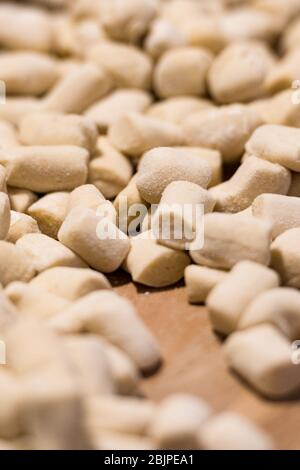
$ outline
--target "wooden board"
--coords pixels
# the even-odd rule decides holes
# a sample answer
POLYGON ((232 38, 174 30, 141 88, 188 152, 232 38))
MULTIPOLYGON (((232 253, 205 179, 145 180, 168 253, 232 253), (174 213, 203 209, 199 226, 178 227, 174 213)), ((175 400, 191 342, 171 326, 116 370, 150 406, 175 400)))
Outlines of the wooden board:
POLYGON ((142 392, 148 397, 155 400, 159 400, 175 392, 185 392, 194 394, 204 399, 218 411, 229 410, 238 412, 254 421, 272 436, 278 449, 300 449, 300 401, 273 402, 265 400, 253 391, 236 376, 229 372, 226 366, 222 351, 222 341, 212 332, 206 309, 200 306, 192 306, 187 303, 185 288, 181 285, 171 289, 154 290, 134 285, 128 276, 122 273, 118 273, 110 278, 114 286, 119 293, 133 301, 145 322, 159 340, 164 358, 164 363, 159 371, 150 377, 144 379, 142 383, 142 392))

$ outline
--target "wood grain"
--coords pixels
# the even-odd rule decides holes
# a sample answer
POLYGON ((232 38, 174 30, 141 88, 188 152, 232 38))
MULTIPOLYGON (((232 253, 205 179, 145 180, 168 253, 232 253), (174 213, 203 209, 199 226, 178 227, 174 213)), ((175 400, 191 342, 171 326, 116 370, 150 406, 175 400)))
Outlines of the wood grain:
POLYGON ((163 354, 164 362, 160 370, 150 377, 144 379, 142 383, 142 392, 148 397, 154 400, 160 400, 173 392, 186 392, 194 394, 209 402, 217 411, 230 410, 238 412, 254 421, 272 436, 278 449, 300 449, 300 401, 272 402, 264 399, 252 390, 227 369, 222 352, 222 341, 213 332, 210 325, 206 309, 200 306, 192 306, 188 304, 184 286, 179 285, 172 289, 158 290, 149 289, 133 284, 125 273, 117 273, 110 279, 116 289, 119 293, 133 301, 145 322, 159 340, 163 354))

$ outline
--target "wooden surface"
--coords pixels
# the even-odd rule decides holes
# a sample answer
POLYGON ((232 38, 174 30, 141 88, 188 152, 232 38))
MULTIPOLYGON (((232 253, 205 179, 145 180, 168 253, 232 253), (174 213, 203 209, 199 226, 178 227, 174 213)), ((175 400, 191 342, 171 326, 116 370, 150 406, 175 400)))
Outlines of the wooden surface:
POLYGON ((129 276, 118 273, 112 277, 111 281, 118 292, 134 302, 142 318, 160 342, 164 363, 158 372, 142 381, 142 392, 149 398, 159 400, 174 392, 186 392, 194 394, 204 399, 218 411, 229 410, 238 412, 254 421, 269 433, 273 438, 278 449, 300 449, 300 401, 275 402, 267 401, 254 392, 227 369, 222 352, 222 342, 211 330, 207 313, 205 308, 200 306, 192 306, 187 303, 185 287, 179 286, 171 289, 159 290, 148 289, 131 283, 129 276))

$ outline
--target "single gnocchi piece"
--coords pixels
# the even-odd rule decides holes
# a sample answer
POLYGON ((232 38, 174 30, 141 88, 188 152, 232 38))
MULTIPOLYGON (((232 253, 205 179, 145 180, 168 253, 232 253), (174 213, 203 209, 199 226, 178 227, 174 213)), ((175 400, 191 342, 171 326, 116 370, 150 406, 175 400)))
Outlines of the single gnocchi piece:
POLYGON ((94 396, 86 400, 88 423, 89 428, 99 432, 101 430, 123 433, 134 436, 146 436, 148 428, 155 413, 156 407, 151 401, 144 399, 132 397, 103 396, 99 397, 94 396))
POLYGON ((286 196, 274 194, 262 194, 255 199, 252 205, 252 214, 254 216, 267 221, 272 225, 272 238, 274 239, 286 231, 291 229, 300 227, 300 200, 296 197, 286 196))
POLYGON ((210 450, 257 450, 255 451, 269 450, 273 450, 273 443, 269 437, 260 429, 255 426, 250 420, 235 413, 229 412, 224 412, 220 414, 213 416, 204 423, 199 432, 199 444, 201 449, 210 450))
MULTIPOLYGON (((9 95, 32 96, 32 97, 42 95, 51 89, 55 83, 59 78, 59 72, 57 63, 49 56, 34 52, 7 52, 0 55, 0 71, 1 79, 5 82, 6 90, 9 95)), ((1 20, 1 10, 0 12, 0 22, 1 20)))
POLYGON ((159 0, 144 0, 141 3, 140 0, 128 0, 125 2, 118 0, 111 0, 108 2, 99 2, 99 9, 101 21, 104 30, 108 36, 116 41, 123 41, 131 43, 137 43, 145 36, 152 21, 158 12, 159 0))
POLYGON ((91 293, 92 292, 104 289, 110 289, 110 284, 104 275, 90 269, 59 266, 47 269, 36 276, 31 282, 32 285, 71 302, 75 301, 91 293))
POLYGON ((271 0, 271 5, 266 4, 265 0, 262 0, 262 4, 259 6, 260 0, 257 0, 253 9, 251 5, 246 5, 242 8, 233 8, 226 11, 224 13, 221 17, 221 28, 226 40, 229 44, 252 40, 264 41, 271 44, 279 34, 286 21, 288 21, 289 15, 287 18, 285 7, 282 7, 282 3, 276 0, 275 10, 278 14, 274 16, 274 0, 271 0), (276 7, 280 8, 279 14, 276 7))
POLYGON ((35 192, 44 193, 55 191, 67 191, 72 189, 85 183, 88 175, 88 163, 89 155, 86 149, 74 146, 30 146, 26 147, 16 147, 6 151, 0 150, 0 161, 6 165, 7 181, 10 186, 35 192))
POLYGON ((41 198, 33 204, 28 208, 27 213, 37 222, 38 226, 42 233, 52 238, 57 239, 58 232, 67 214, 67 210, 70 196, 68 192, 57 192, 48 194, 41 198))
POLYGON ((174 394, 164 400, 160 403, 155 411, 154 415, 149 427, 149 434, 161 449, 197 449, 199 445, 198 442, 198 431, 209 418, 212 411, 208 405, 197 398, 189 395, 179 394, 174 394))
POLYGON ((186 40, 184 32, 173 23, 163 18, 159 17, 151 23, 149 33, 145 41, 145 45, 144 46, 148 54, 155 60, 159 59, 163 54, 172 49, 185 46, 186 44, 186 40))
POLYGON ((68 248, 58 241, 43 234, 35 233, 24 235, 24 236, 17 241, 16 248, 20 248, 28 257, 30 259, 35 271, 39 273, 53 267, 59 266, 74 267, 87 267, 83 260, 68 248))
POLYGON ((74 208, 79 207, 92 209, 96 211, 98 207, 106 202, 105 198, 99 190, 92 184, 87 184, 78 187, 71 192, 68 199, 67 208, 67 213, 71 212, 74 208))
POLYGON ((206 99, 192 96, 177 96, 169 98, 153 103, 148 109, 146 114, 150 117, 175 124, 180 125, 184 123, 185 119, 191 115, 204 110, 210 109, 214 107, 213 102, 206 99))
POLYGON ((73 209, 77 208, 88 209, 92 209, 97 216, 103 218, 108 218, 112 223, 116 224, 116 211, 113 205, 110 201, 106 200, 100 191, 95 186, 91 184, 80 186, 71 192, 70 195, 67 207, 67 214, 69 214, 73 209))
POLYGON ((21 50, 43 52, 50 52, 53 44, 53 33, 51 16, 44 11, 33 7, 14 4, 15 3, 2 2, 0 10, 0 45, 5 48, 13 50, 21 50))
POLYGON ((238 162, 244 151, 245 145, 254 130, 262 124, 262 120, 258 113, 249 106, 233 104, 229 106, 222 106, 218 108, 208 108, 190 115, 184 120, 183 125, 186 136, 187 143, 191 146, 198 146, 216 150, 220 152, 225 163, 231 163, 238 162))
POLYGON ((299 337, 300 333, 300 295, 298 290, 290 288, 273 288, 257 296, 248 306, 243 313, 238 326, 241 331, 250 328, 263 324, 271 324, 278 328, 286 336, 292 341, 296 341, 299 337))
POLYGON ((265 193, 272 193, 282 195, 287 195, 291 182, 291 175, 289 171, 283 167, 255 157, 251 156, 245 159, 232 177, 228 180, 210 189, 210 194, 216 199, 216 209, 221 212, 237 213, 246 209, 253 203, 256 198, 265 193))
POLYGON ((174 181, 167 186, 162 195, 161 199, 160 204, 164 205, 163 204, 172 206, 173 204, 197 206, 195 205, 203 205, 203 213, 210 213, 214 211, 215 201, 211 194, 205 189, 204 189, 199 185, 185 181, 174 181))
POLYGON ((265 125, 258 128, 253 134, 246 145, 246 150, 248 153, 269 161, 273 163, 277 163, 287 168, 296 172, 300 172, 300 143, 299 145, 300 129, 292 128, 292 127, 276 125, 265 125))
POLYGON ((75 252, 93 268, 105 273, 109 273, 117 270, 125 259, 130 249, 130 242, 126 234, 120 231, 114 223, 106 217, 99 215, 91 209, 77 207, 70 212, 59 230, 58 237, 61 243, 75 252))
MULTIPOLYGON (((212 172, 211 179, 208 184, 208 188, 215 186, 221 182, 223 177, 223 172, 222 157, 220 152, 216 150, 209 149, 201 147, 178 147, 178 150, 194 153, 198 158, 200 160, 208 164, 212 172)), ((174 148, 177 149, 177 147, 174 148)))
POLYGON ((275 327, 271 325, 258 325, 243 331, 237 332, 231 335, 224 346, 226 359, 229 367, 237 373, 255 389, 264 396, 268 398, 280 400, 291 397, 294 393, 299 393, 300 387, 299 365, 292 364, 291 355, 292 351, 290 341, 275 327))
POLYGON ((100 67, 90 63, 85 63, 72 69, 64 76, 59 80, 55 86, 45 98, 42 104, 42 109, 46 111, 54 111, 64 113, 70 113, 79 114, 83 112, 94 103, 108 93, 112 87, 112 82, 106 71, 100 67))
POLYGON ((274 56, 264 43, 253 41, 242 41, 240 42, 231 44, 226 47, 215 60, 209 72, 208 79, 209 88, 212 95, 216 101, 222 104, 228 104, 236 102, 248 102, 261 97, 265 94, 264 82, 275 61, 274 56))
MULTIPOLYGON (((29 190, 18 188, 8 187, 7 191, 9 196, 11 208, 13 211, 21 213, 26 213, 29 207, 37 201, 38 197, 36 194, 29 190)), ((0 188, 1 186, 1 165, 0 167, 0 188)))
POLYGON ((36 145, 41 146, 46 145, 72 145, 84 148, 92 154, 96 146, 98 135, 95 123, 88 118, 77 115, 64 115, 57 113, 36 112, 25 116, 21 121, 19 126, 20 138, 21 143, 25 145, 36 145))
POLYGON ((133 46, 109 41, 104 41, 90 48, 87 54, 87 59, 92 62, 103 68, 108 74, 114 85, 118 88, 135 88, 144 90, 148 90, 151 85, 152 68, 153 68, 151 59, 147 55, 137 48, 133 46))
POLYGON ((190 254, 195 263, 204 266, 215 269, 228 270, 240 261, 253 261, 268 266, 271 258, 270 250, 271 240, 271 228, 269 224, 256 218, 238 214, 227 214, 214 212, 214 213, 205 215, 204 220, 205 227, 204 238, 204 247, 200 250, 191 251, 190 254))
POLYGON ((129 112, 121 115, 112 125, 109 129, 108 137, 112 144, 120 151, 130 157, 141 157, 143 153, 157 147, 166 147, 179 146, 185 144, 185 139, 184 134, 180 127, 174 124, 166 122, 136 113, 129 112))
POLYGON ((151 95, 145 91, 138 89, 127 89, 119 89, 114 91, 110 94, 94 104, 86 110, 85 115, 94 121, 100 131, 106 131, 125 111, 136 112, 143 114, 148 109, 152 102, 151 95))
POLYGON ((131 275, 134 281, 150 287, 164 287, 175 284, 184 277, 184 270, 190 263, 190 258, 185 252, 179 251, 159 244, 150 230, 141 234, 131 239, 131 249, 123 266, 131 275))
POLYGON ((13 243, 15 243, 21 238, 25 235, 31 233, 40 233, 40 230, 36 220, 30 216, 23 213, 20 213, 15 211, 11 211, 10 222, 10 226, 6 237, 6 241, 13 243))
POLYGON ((211 181, 212 175, 212 170, 208 163, 204 159, 198 158, 197 152, 184 148, 171 148, 163 147, 161 148, 156 148, 144 154, 139 166, 136 181, 137 187, 143 199, 150 203, 155 204, 159 203, 163 192, 169 184, 175 181, 186 181, 197 184, 206 189, 211 181))
POLYGON ((226 278, 227 274, 225 271, 194 265, 189 265, 185 270, 185 274, 184 274, 187 293, 188 299, 190 303, 195 304, 200 304, 205 303, 208 296, 211 291, 215 287, 226 278))
POLYGON ((209 68, 212 63, 212 55, 205 49, 189 47, 184 47, 180 48, 176 48, 166 52, 160 59, 154 71, 154 84, 155 90, 160 98, 168 98, 174 96, 188 95, 195 96, 204 96, 206 93, 206 79, 209 68))
POLYGON ((268 290, 279 286, 279 278, 276 272, 262 265, 248 261, 243 261, 237 264, 228 275, 212 289, 207 299, 207 304, 213 328, 221 334, 228 335, 235 331, 242 316, 244 311, 251 302, 261 293, 268 290))
POLYGON ((128 184, 133 174, 133 169, 129 160, 119 151, 114 147, 106 137, 99 137, 96 148, 95 157, 90 161, 88 177, 89 182, 96 186, 107 199, 112 199, 121 192, 128 184))
POLYGON ((191 245, 196 242, 197 236, 202 226, 202 222, 204 213, 211 213, 215 205, 215 201, 208 191, 196 184, 185 181, 174 181, 167 186, 162 195, 160 203, 155 213, 151 219, 151 227, 154 232, 160 244, 173 248, 181 250, 188 250, 191 245))
POLYGON ((191 46, 204 48, 215 54, 217 54, 225 48, 227 44, 227 39, 223 31, 221 22, 222 16, 206 14, 205 13, 196 15, 182 24, 180 29, 185 36, 187 44, 191 46))

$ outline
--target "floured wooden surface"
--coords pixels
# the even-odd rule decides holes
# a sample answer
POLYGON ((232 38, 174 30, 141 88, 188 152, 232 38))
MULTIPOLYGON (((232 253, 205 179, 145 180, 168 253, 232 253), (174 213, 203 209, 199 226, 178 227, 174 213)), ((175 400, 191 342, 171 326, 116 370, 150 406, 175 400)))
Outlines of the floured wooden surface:
POLYGON ((265 400, 254 392, 237 377, 228 371, 222 352, 221 341, 212 331, 210 325, 206 309, 200 306, 192 306, 188 304, 185 290, 183 286, 162 290, 148 289, 141 286, 134 285, 126 274, 120 272, 110 277, 111 282, 119 293, 133 301, 143 319, 159 340, 164 358, 164 363, 159 371, 150 377, 144 379, 142 383, 142 392, 147 396, 157 401, 174 392, 186 392, 195 394, 204 399, 214 407, 216 411, 229 410, 238 412, 250 418, 268 432, 273 438, 278 449, 300 449, 300 401, 273 402, 265 400))

